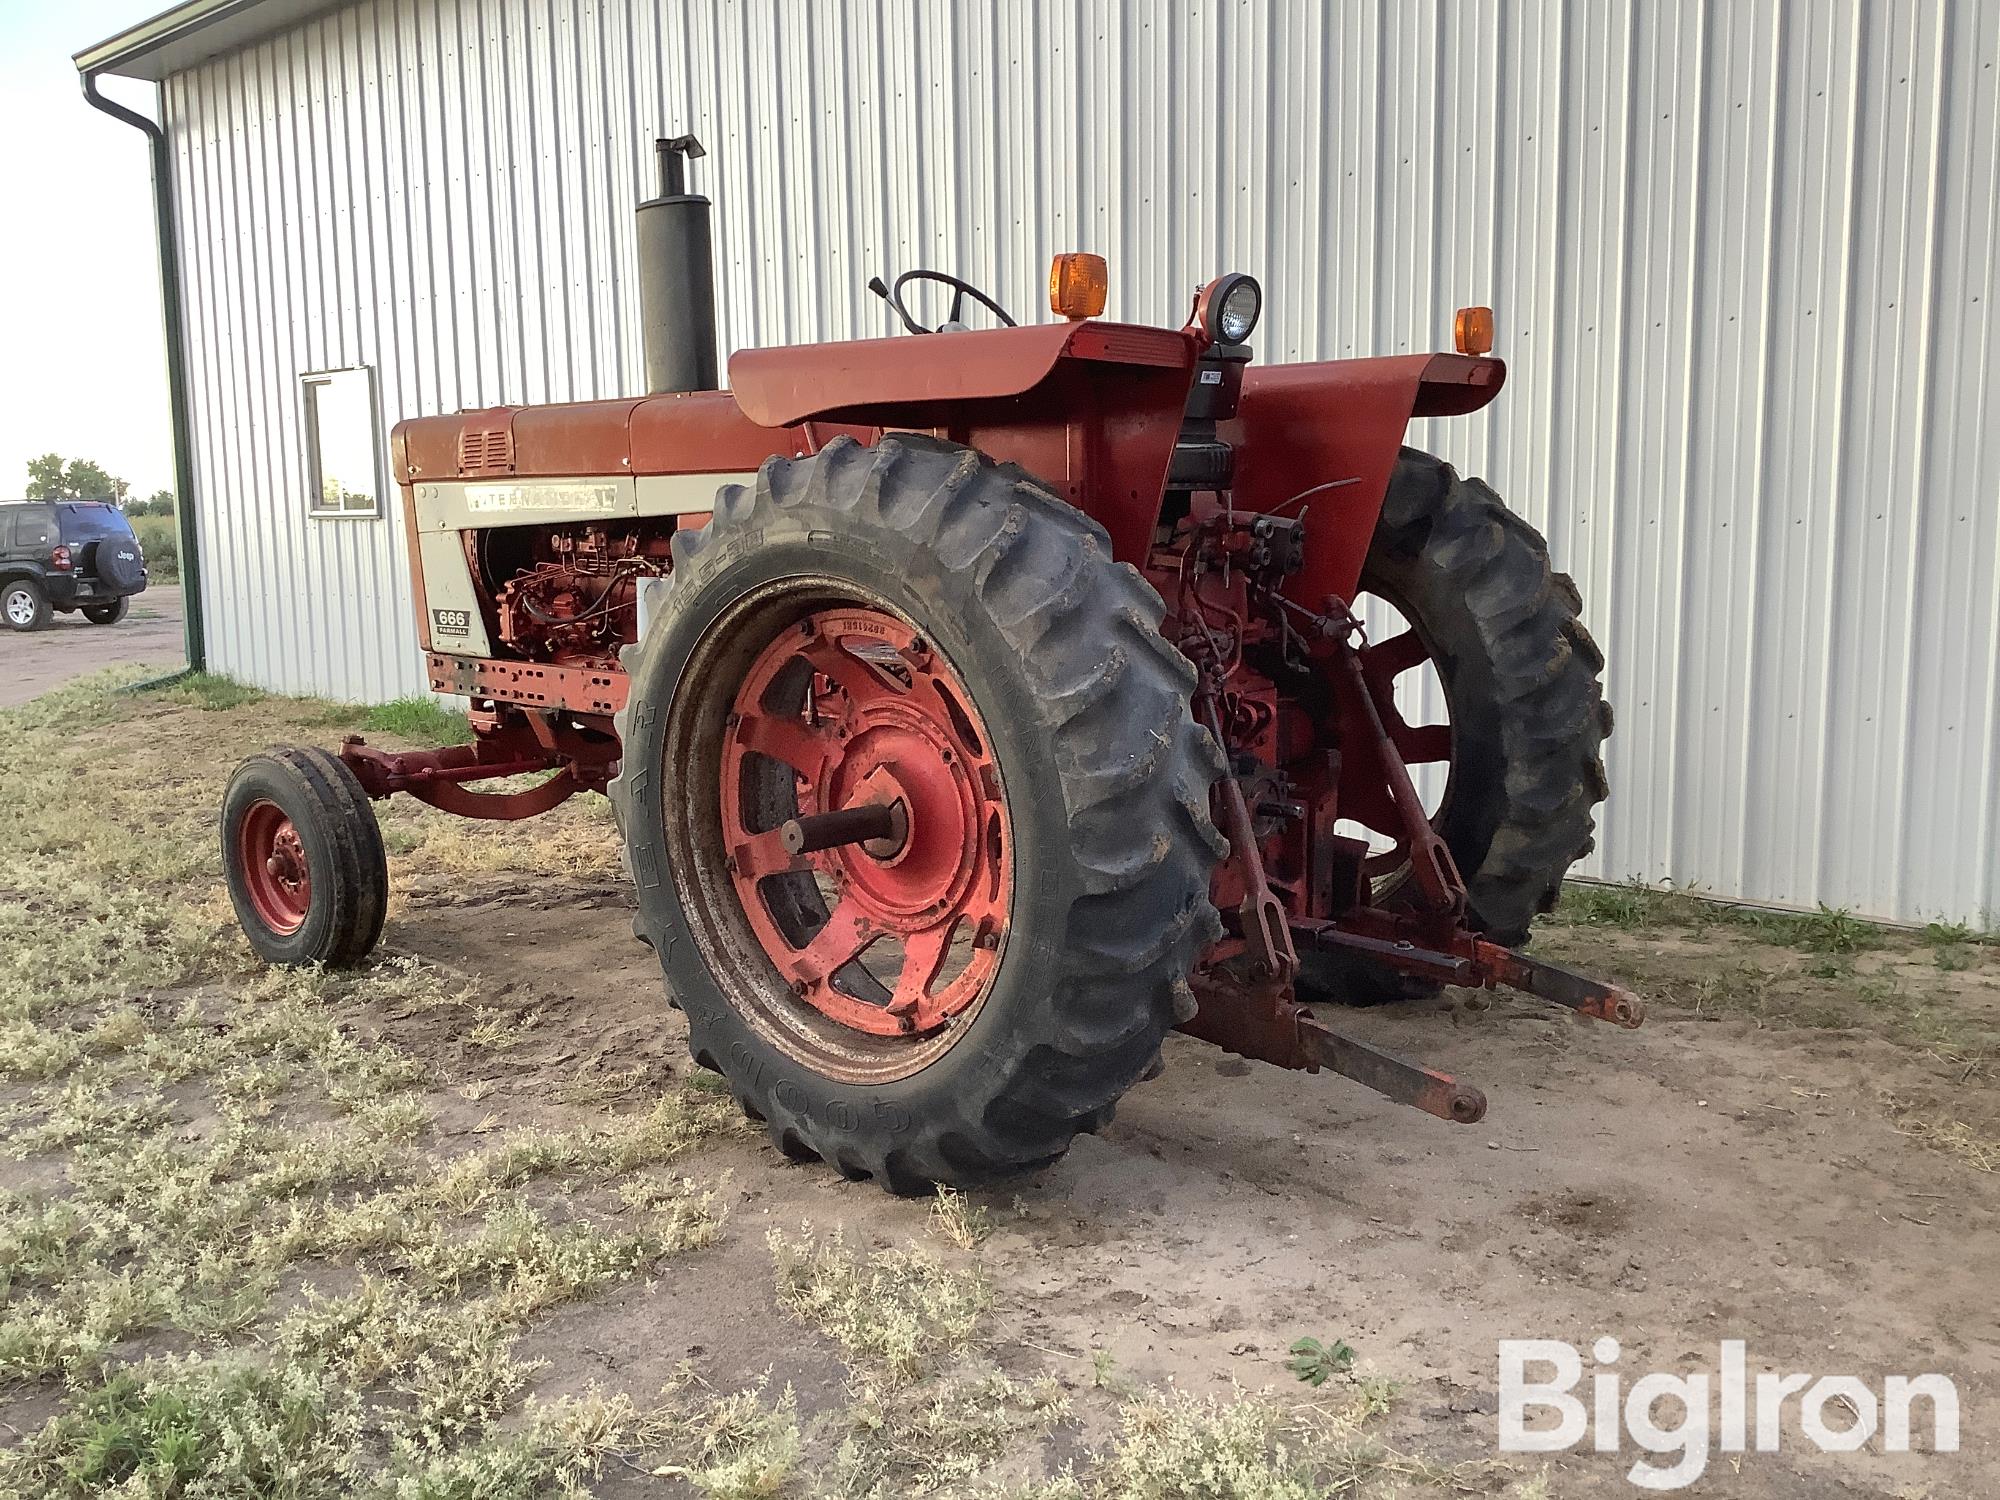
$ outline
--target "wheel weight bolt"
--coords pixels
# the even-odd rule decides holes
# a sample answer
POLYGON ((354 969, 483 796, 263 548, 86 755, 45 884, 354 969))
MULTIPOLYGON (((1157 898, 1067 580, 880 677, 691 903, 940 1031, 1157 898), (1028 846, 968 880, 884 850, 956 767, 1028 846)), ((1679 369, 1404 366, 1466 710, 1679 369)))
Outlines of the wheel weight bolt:
POLYGON ((787 852, 794 855, 816 852, 848 844, 901 839, 907 831, 907 821, 899 806, 891 804, 865 804, 852 807, 790 819, 781 828, 781 842, 787 852))

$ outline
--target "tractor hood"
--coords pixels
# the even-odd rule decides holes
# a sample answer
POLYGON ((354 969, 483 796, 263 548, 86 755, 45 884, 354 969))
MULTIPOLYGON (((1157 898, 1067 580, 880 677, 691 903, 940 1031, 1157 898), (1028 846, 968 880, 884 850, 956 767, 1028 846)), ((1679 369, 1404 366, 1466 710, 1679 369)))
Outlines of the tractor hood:
POLYGON ((1038 387, 1065 359, 1162 369, 1192 369, 1198 350, 1197 336, 1189 331, 1087 320, 1078 322, 744 350, 731 357, 728 367, 730 388, 746 416, 763 427, 783 427, 813 419, 866 421, 872 410, 1018 397, 1038 387))

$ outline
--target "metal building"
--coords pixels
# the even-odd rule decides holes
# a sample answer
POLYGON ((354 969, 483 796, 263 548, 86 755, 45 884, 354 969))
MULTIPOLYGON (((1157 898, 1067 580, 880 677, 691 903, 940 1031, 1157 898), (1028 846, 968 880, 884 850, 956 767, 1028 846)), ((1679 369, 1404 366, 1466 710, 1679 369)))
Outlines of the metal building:
POLYGON ((1495 0, 1491 4, 1283 0, 828 0, 197 0, 78 56, 80 69, 158 80, 171 184, 210 666, 270 687, 373 700, 422 689, 385 429, 403 413, 614 395, 642 387, 632 225, 656 133, 697 132, 711 151, 696 184, 717 200, 723 341, 729 348, 890 331, 867 277, 921 263, 956 270, 1032 313, 1053 250, 1097 249, 1112 262, 1112 317, 1179 323, 1196 281, 1223 268, 1256 272, 1269 293, 1259 357, 1288 360, 1447 346, 1453 306, 1492 303, 1512 379, 1478 417, 1423 424, 1413 439, 1488 477, 1547 534, 1610 658, 1612 797, 1589 874, 1692 884, 1728 896, 1905 918, 2000 916, 2000 328, 2000 7, 1978 0, 1495 0), (314 488, 309 415, 358 400, 374 438, 371 481, 314 488))

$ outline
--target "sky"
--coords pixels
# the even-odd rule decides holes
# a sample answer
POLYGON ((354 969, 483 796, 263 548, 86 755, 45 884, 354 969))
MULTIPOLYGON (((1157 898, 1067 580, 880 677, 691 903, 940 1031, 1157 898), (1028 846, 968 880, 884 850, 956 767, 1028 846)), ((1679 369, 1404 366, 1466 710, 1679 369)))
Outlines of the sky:
MULTIPOLYGON (((0 499, 20 496, 29 458, 51 451, 96 460, 141 498, 172 485, 172 454, 147 141, 141 132, 93 109, 83 98, 71 54, 165 8, 165 0, 0 0, 0 202, 9 210, 0 226, 0 499)), ((140 80, 109 79, 102 92, 156 117, 153 86, 140 80)))

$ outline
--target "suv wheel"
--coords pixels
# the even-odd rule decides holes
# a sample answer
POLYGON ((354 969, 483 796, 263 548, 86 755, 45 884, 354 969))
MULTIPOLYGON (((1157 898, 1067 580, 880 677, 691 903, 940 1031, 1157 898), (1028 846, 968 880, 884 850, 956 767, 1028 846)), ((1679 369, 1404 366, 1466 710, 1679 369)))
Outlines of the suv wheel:
POLYGON ((51 611, 46 595, 34 580, 25 578, 10 581, 0 588, 0 616, 9 628, 18 631, 27 631, 41 628, 49 622, 51 611))
POLYGON ((123 620, 129 611, 129 597, 122 596, 107 604, 96 606, 84 606, 81 611, 85 618, 94 625, 114 625, 123 620))

